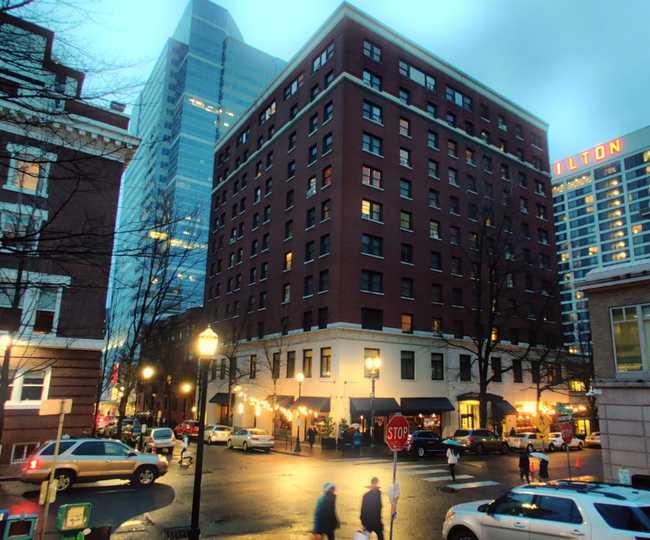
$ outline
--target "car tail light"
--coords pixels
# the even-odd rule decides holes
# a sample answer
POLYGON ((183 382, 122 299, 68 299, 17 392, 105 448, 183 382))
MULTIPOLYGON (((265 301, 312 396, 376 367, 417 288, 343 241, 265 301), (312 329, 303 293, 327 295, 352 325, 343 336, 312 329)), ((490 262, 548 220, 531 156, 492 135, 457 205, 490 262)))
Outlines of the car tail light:
POLYGON ((34 459, 36 458, 32 459, 28 462, 28 470, 36 470, 38 467, 38 463, 39 465, 38 459, 34 459))

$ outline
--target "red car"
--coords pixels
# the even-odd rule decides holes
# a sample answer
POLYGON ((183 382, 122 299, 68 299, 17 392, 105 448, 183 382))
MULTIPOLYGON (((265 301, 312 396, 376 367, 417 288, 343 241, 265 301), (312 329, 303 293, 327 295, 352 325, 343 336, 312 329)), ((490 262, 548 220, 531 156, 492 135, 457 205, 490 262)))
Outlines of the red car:
POLYGON ((174 428, 174 432, 177 438, 182 438, 186 435, 189 437, 198 437, 199 427, 199 422, 192 420, 186 420, 174 428))

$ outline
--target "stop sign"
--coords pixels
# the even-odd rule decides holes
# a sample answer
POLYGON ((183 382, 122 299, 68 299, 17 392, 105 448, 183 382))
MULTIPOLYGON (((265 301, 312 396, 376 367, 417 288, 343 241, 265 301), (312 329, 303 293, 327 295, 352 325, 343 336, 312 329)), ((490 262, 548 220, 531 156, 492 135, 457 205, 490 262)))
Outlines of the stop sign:
POLYGON ((399 451, 406 447, 408 443, 409 429, 409 425, 407 419, 401 415, 393 415, 389 420, 386 427, 384 436, 385 442, 390 449, 394 451, 399 451))
POLYGON ((572 424, 567 423, 560 426, 561 430, 562 439, 567 445, 571 443, 573 436, 573 428, 572 424))

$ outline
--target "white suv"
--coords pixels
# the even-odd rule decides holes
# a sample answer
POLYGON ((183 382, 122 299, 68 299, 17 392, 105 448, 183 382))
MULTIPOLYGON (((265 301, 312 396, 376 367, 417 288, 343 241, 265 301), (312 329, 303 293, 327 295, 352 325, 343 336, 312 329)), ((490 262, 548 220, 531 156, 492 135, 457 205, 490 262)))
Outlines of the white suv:
POLYGON ((455 505, 448 510, 442 530, 444 540, 536 540, 563 538, 576 538, 587 540, 633 540, 650 539, 650 490, 639 489, 615 484, 561 481, 545 484, 534 484, 514 488, 494 501, 485 500, 455 505))

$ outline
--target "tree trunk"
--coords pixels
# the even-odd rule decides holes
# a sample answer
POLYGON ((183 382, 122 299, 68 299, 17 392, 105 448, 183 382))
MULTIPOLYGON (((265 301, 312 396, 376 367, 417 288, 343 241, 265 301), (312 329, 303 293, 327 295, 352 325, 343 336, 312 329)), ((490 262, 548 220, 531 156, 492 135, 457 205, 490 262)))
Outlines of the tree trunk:
POLYGON ((487 407, 488 403, 487 388, 487 384, 480 384, 479 395, 479 421, 481 429, 487 429, 488 421, 488 414, 487 407))
POLYGON ((1 445, 5 422, 5 404, 9 399, 9 387, 10 383, 9 376, 9 366, 12 346, 8 345, 5 350, 3 356, 2 365, 0 371, 0 447, 1 445))

